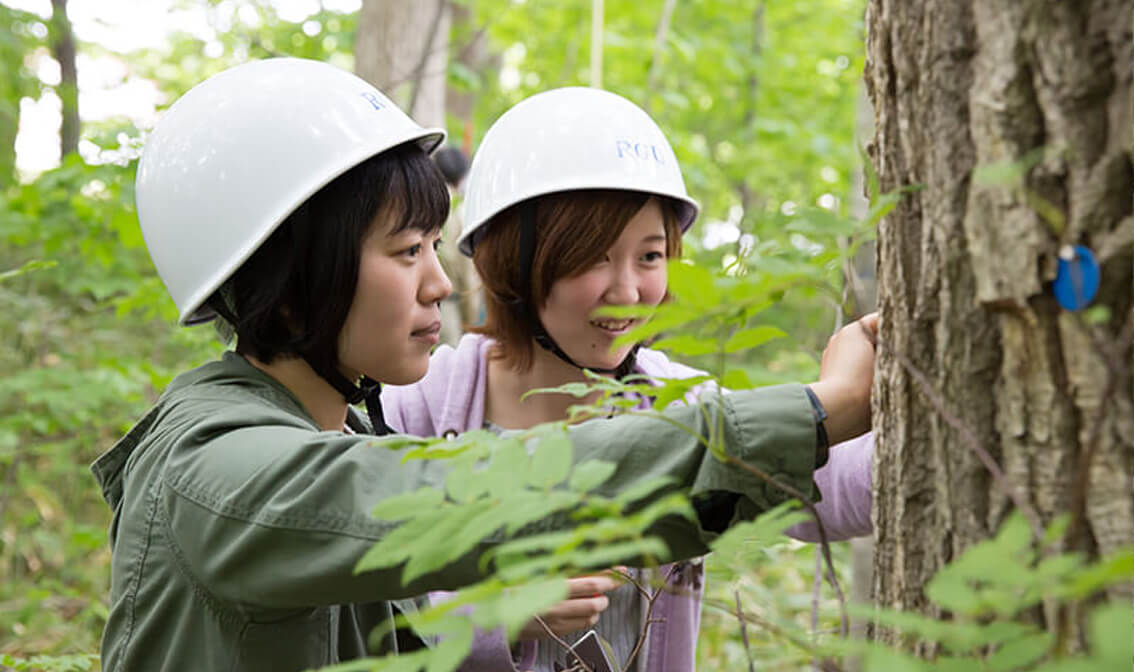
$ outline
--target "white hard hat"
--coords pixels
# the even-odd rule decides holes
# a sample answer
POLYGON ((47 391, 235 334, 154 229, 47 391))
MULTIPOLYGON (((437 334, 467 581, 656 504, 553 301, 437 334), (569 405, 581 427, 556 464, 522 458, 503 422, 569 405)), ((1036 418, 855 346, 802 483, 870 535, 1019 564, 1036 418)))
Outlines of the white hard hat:
POLYGON ((567 87, 536 94, 506 111, 487 131, 473 159, 466 181, 462 231, 457 243, 464 254, 471 256, 477 231, 502 210, 528 199, 557 192, 585 189, 608 189, 638 191, 671 197, 680 204, 681 231, 687 230, 697 216, 699 204, 688 196, 676 157, 663 132, 644 110, 617 94, 593 88, 567 87))
POLYGON ((401 144, 414 141, 430 152, 444 140, 444 130, 421 128, 374 87, 354 75, 322 62, 282 57, 244 64, 219 73, 193 88, 170 107, 146 141, 137 171, 136 196, 139 219, 145 242, 159 274, 179 310, 180 324, 203 322, 216 316, 204 303, 299 205, 335 178, 369 158, 401 144))

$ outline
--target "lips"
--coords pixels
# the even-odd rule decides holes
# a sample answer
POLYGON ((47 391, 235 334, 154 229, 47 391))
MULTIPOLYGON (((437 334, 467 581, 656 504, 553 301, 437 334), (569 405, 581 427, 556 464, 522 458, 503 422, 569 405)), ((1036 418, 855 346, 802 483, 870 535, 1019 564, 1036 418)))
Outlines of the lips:
POLYGON ((440 333, 441 327, 441 321, 434 321, 427 326, 413 331, 411 332, 411 336, 418 337, 423 337, 436 336, 440 333))
POLYGON ((635 324, 638 320, 630 319, 623 319, 619 320, 609 319, 598 319, 588 322, 593 326, 610 333, 622 333, 626 331, 635 324))

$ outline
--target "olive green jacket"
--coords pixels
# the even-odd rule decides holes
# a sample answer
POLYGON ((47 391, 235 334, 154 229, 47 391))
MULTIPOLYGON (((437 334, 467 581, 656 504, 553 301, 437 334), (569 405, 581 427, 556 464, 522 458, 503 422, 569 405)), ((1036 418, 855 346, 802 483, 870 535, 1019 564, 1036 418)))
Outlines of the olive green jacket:
MULTIPOLYGON (((382 498, 444 483, 442 461, 401 461, 401 451, 372 445, 373 438, 320 429, 288 389, 232 352, 177 378, 143 419, 91 467, 112 510, 111 606, 102 645, 104 671, 144 670, 283 671, 313 668, 374 653, 384 653, 422 644, 404 632, 368 651, 368 633, 399 611, 415 608, 414 596, 465 585, 480 579, 477 559, 490 545, 505 540, 498 534, 454 564, 404 586, 400 567, 357 574, 352 569, 365 551, 397 525, 367 515, 382 498)), ((620 466, 600 491, 611 496, 647 478, 670 476, 699 501, 716 501, 716 509, 697 507, 705 529, 685 520, 667 520, 656 529, 678 558, 703 554, 714 530, 738 518, 748 519, 785 497, 780 491, 711 457, 698 441, 670 423, 640 416, 587 422, 571 429, 576 460, 605 459, 620 466)), ((791 385, 726 395, 723 402, 725 444, 732 453, 806 492, 811 492, 817 430, 803 386, 791 385)), ((666 412, 683 423, 705 432, 705 414, 694 406, 666 412)), ((558 516, 526 529, 528 533, 571 523, 558 516)), ((358 433, 369 431, 363 419, 352 412, 347 423, 358 433)))

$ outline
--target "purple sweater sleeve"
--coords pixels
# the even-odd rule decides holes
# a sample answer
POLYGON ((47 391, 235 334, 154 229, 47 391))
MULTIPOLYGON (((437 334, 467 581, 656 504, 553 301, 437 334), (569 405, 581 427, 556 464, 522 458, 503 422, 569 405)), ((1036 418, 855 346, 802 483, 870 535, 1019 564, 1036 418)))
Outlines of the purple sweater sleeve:
MULTIPOLYGON (((823 522, 829 541, 843 540, 872 534, 871 510, 872 500, 871 466, 873 449, 873 433, 868 433, 832 447, 827 464, 815 472, 814 479, 822 497, 816 508, 823 522)), ((810 542, 819 542, 818 527, 812 519, 788 528, 786 533, 793 538, 810 542)))
MULTIPOLYGON (((872 502, 871 466, 873 449, 873 434, 868 433, 832 447, 827 464, 814 472, 814 479, 821 495, 817 508, 830 541, 842 540, 872 534, 871 510, 872 502)), ((687 378, 704 373, 669 360, 662 352, 644 349, 638 355, 639 372, 658 378, 687 378)), ((813 520, 794 525, 785 532, 800 541, 819 542, 818 528, 813 520)), ((697 388, 689 394, 687 400, 694 400, 701 390, 697 388)))

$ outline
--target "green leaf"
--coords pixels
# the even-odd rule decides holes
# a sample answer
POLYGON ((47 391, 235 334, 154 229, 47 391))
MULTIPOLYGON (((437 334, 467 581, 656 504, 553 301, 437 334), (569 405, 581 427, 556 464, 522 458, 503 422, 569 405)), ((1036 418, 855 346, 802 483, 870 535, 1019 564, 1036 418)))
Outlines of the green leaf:
POLYGON ((506 627, 509 639, 514 638, 522 627, 534 616, 563 600, 567 595, 567 583, 561 579, 552 579, 543 581, 536 581, 511 590, 507 596, 507 600, 498 607, 499 611, 498 616, 501 623, 506 627))
POLYGON ((653 407, 660 410, 679 400, 683 399, 695 388, 711 380, 711 376, 704 375, 681 379, 656 379, 659 385, 648 392, 654 398, 653 407))
POLYGON ((493 497, 500 498, 515 491, 518 484, 527 482, 530 463, 530 458, 522 443, 516 439, 502 440, 493 451, 492 460, 486 471, 486 484, 488 491, 493 497))
POLYGON ((1111 603, 1098 606, 1091 613, 1089 619, 1089 631, 1093 657, 1105 663, 1105 669, 1120 669, 1131 664, 1132 652, 1131 624, 1134 620, 1134 611, 1130 604, 1111 603))
POLYGON ((1124 547, 1082 569, 1063 586, 1057 587, 1056 594, 1065 599, 1083 599, 1110 586, 1134 580, 1134 547, 1124 547))
POLYGON ((451 672, 455 670, 471 651, 474 637, 474 629, 471 622, 465 621, 462 626, 446 631, 445 635, 437 645, 430 650, 427 672, 451 672))
POLYGON ((457 507, 449 507, 447 515, 422 534, 414 543, 413 550, 404 568, 402 577, 403 585, 407 585, 416 579, 441 568, 460 557, 474 546, 477 541, 487 536, 500 527, 502 512, 493 512, 494 503, 481 501, 457 507))
POLYGON ((584 561, 586 566, 592 568, 608 568, 614 565, 644 558, 657 560, 668 559, 669 549, 663 542, 654 537, 646 537, 612 544, 608 544, 581 552, 580 559, 584 561))
POLYGON ((424 512, 420 515, 397 526, 369 549, 357 563, 354 570, 356 574, 370 570, 394 567, 407 560, 419 546, 421 537, 452 514, 449 506, 424 512))
POLYGON ((653 346, 657 349, 668 351, 676 355, 687 356, 700 356, 720 352, 722 348, 721 344, 712 339, 703 338, 688 334, 682 334, 675 336, 658 340, 653 346))
POLYGON ((541 488, 548 488, 564 481, 569 475, 573 458, 573 450, 569 439, 565 436, 550 436, 538 441, 532 454, 531 470, 528 481, 531 485, 541 488))
POLYGON ((569 482, 569 488, 577 492, 588 492, 609 479, 617 471, 616 463, 594 460, 590 460, 575 467, 569 482))
POLYGON ((434 510, 444 502, 444 493, 434 488, 422 488, 410 493, 388 498, 379 503, 372 511, 372 516, 381 520, 398 521, 412 518, 424 511, 434 510))
POLYGON ((1053 640, 1051 633, 1043 632, 1037 632, 1002 644, 996 651, 985 659, 983 668, 989 672, 1009 672, 1026 667, 1034 663, 1044 656, 1051 647, 1053 640))
POLYGON ((52 260, 45 261, 39 260, 33 260, 25 263, 20 267, 16 269, 0 272, 0 282, 6 281, 25 274, 39 270, 49 269, 57 266, 57 262, 52 260))
POLYGON ((580 496, 575 493, 556 490, 551 492, 526 492, 506 500, 506 505, 512 508, 513 514, 506 523, 506 530, 509 535, 513 535, 525 526, 545 518, 555 513, 573 508, 579 504, 580 496))
POLYGON ((798 501, 788 500, 762 513, 753 520, 740 523, 732 526, 709 544, 714 552, 737 557, 751 557, 752 553, 766 547, 788 541, 783 532, 791 526, 809 519, 810 515, 800 509, 798 501))
POLYGON ((782 338, 788 335, 779 328, 768 326, 759 326, 740 331, 732 335, 726 343, 724 348, 726 353, 733 353, 756 347, 772 340, 782 338))
POLYGON ((631 504, 655 495, 661 489, 675 486, 677 482, 671 477, 658 477, 639 481, 629 488, 625 489, 616 496, 614 501, 624 509, 631 504))
POLYGON ((711 273, 704 267, 686 263, 676 259, 668 264, 668 287, 670 292, 686 301, 695 301, 704 308, 715 305, 720 301, 720 295, 711 273))
POLYGON ((755 386, 744 369, 729 369, 721 379, 721 385, 725 388, 731 390, 740 390, 753 389, 755 386))

